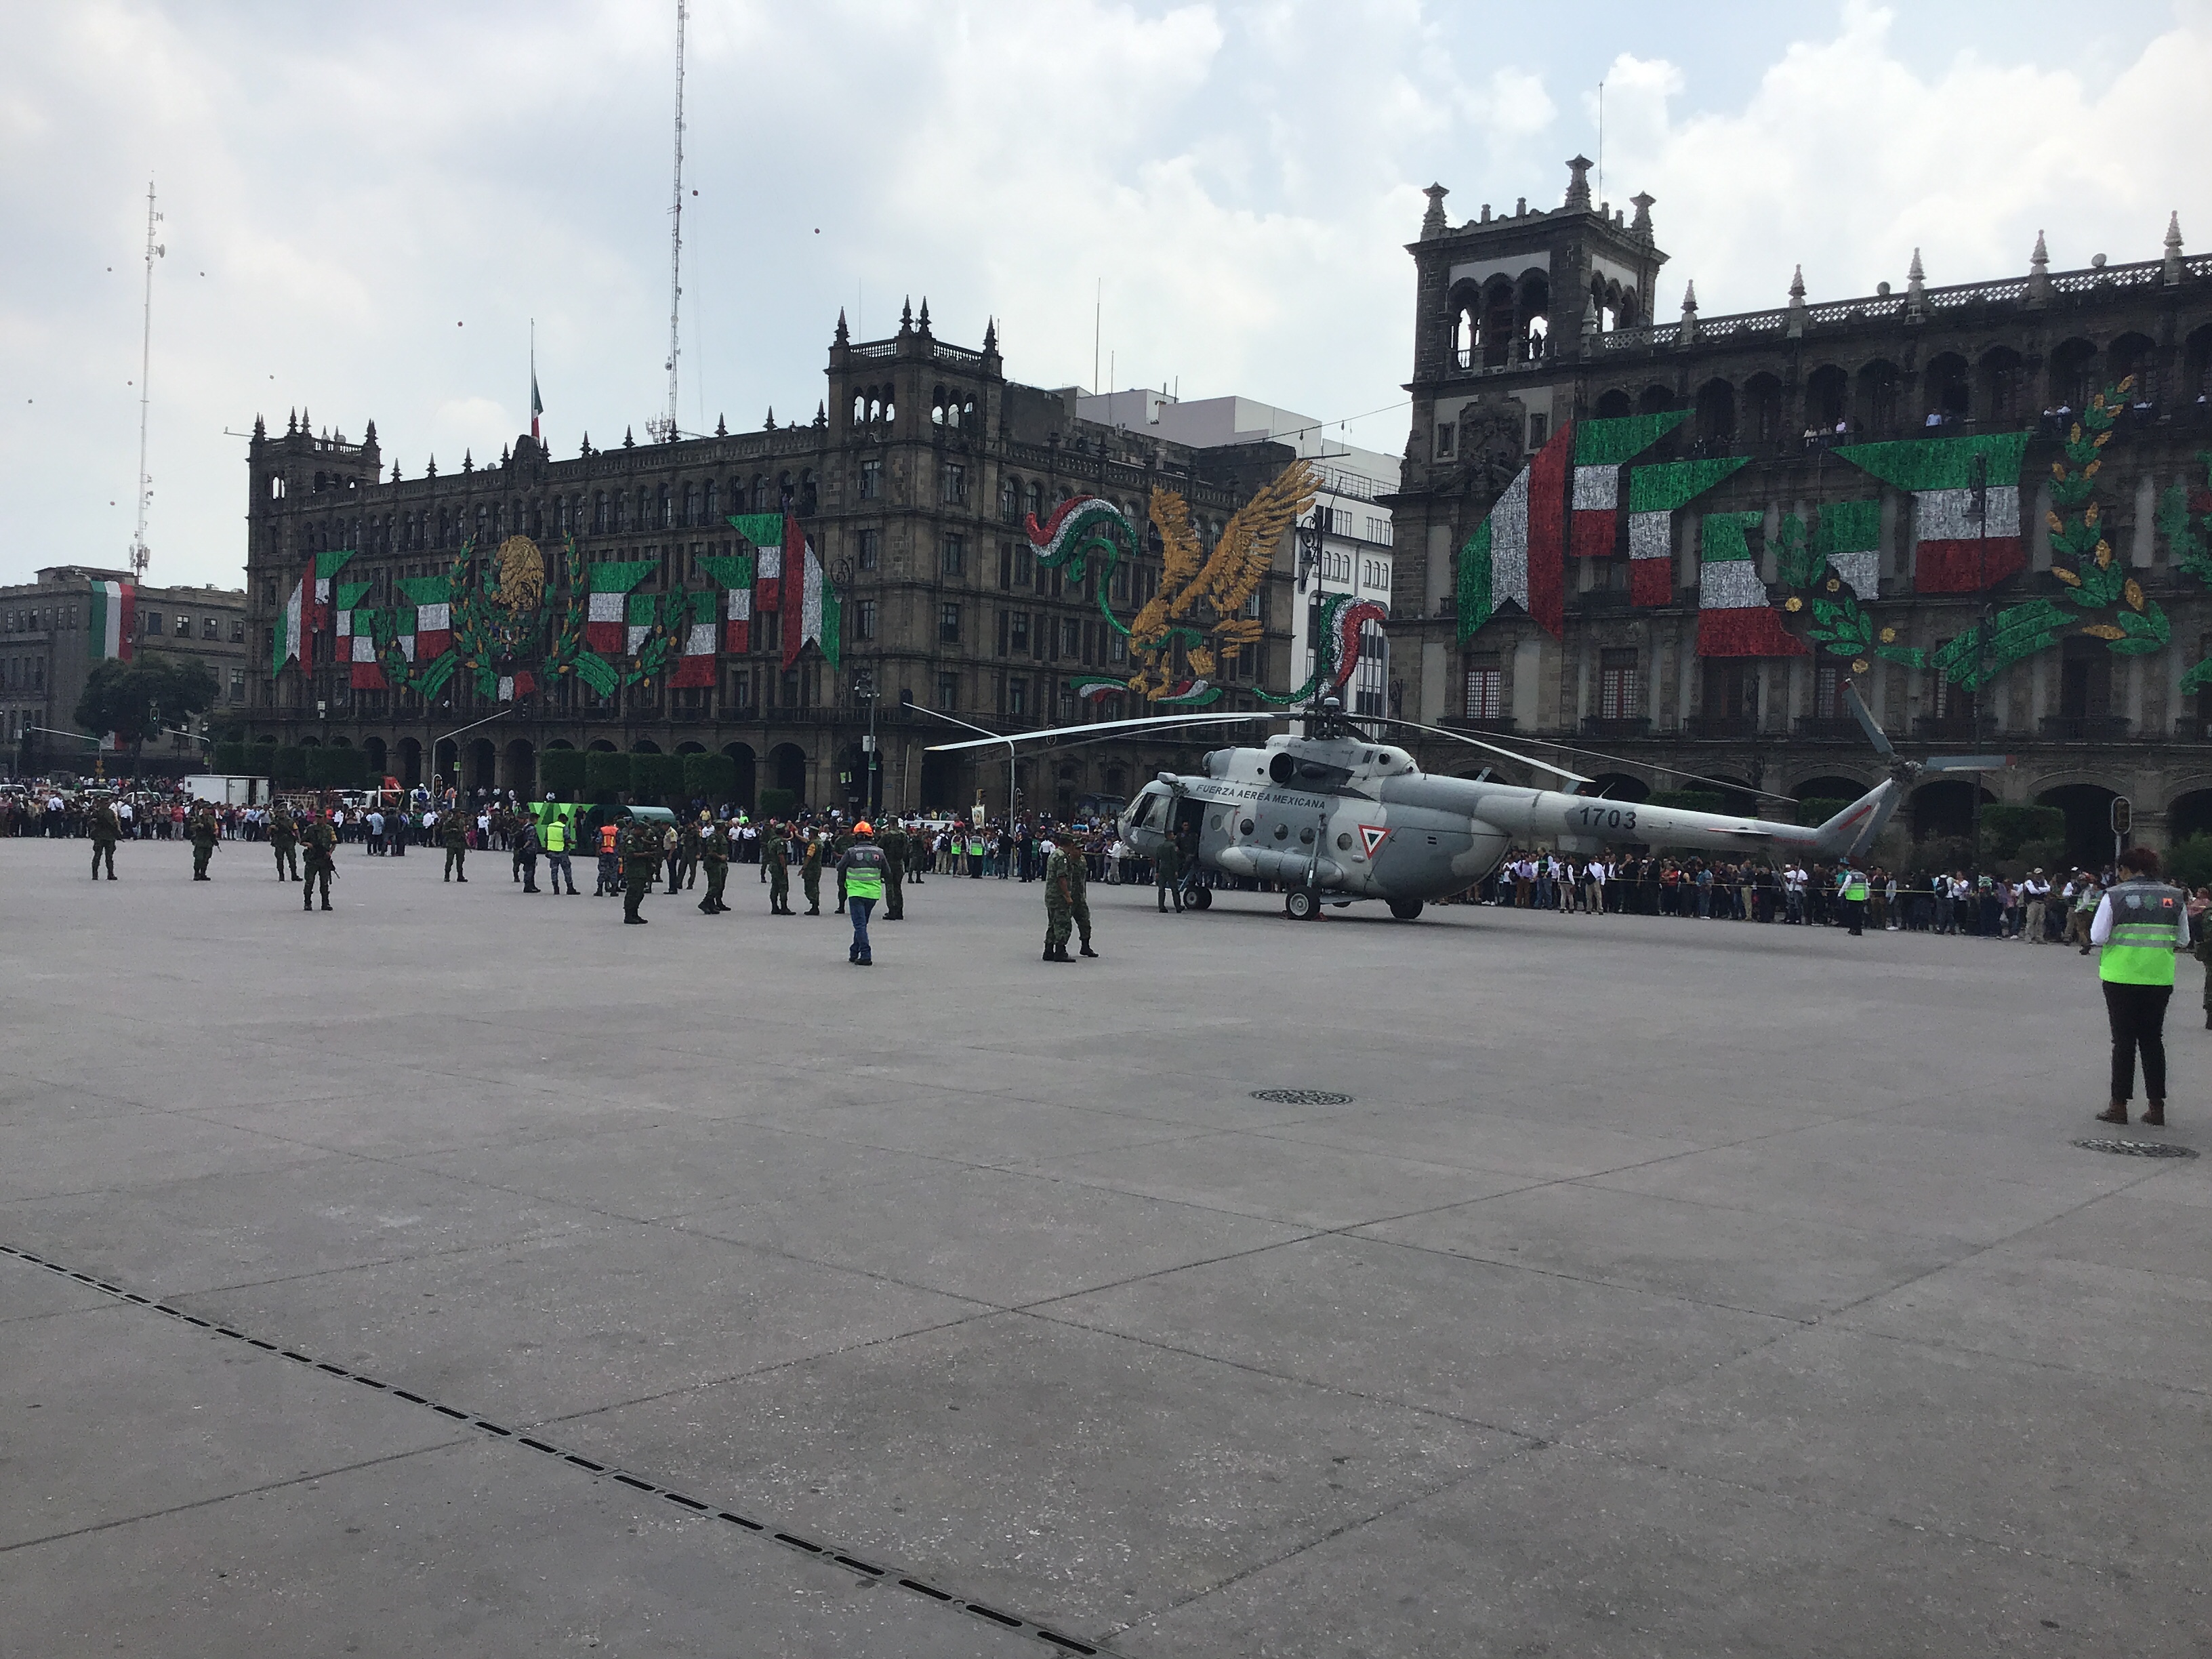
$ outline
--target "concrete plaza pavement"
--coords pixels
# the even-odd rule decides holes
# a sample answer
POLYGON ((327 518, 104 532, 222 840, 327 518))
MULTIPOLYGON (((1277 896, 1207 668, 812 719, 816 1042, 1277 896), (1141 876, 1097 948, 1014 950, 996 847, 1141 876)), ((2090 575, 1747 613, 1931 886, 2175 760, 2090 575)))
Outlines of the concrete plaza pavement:
MULTIPOLYGON (((1224 894, 1209 915, 1159 917, 1149 890, 1092 886, 1102 961, 1045 966, 1036 887, 933 877, 855 971, 841 917, 772 919, 753 869, 733 869, 726 917, 659 895, 630 929, 611 899, 522 895, 493 854, 447 886, 437 856, 340 857, 336 911, 305 916, 261 846, 227 842, 198 885, 181 844, 125 843, 116 884, 87 882, 84 842, 0 842, 0 1654, 471 1653, 1225 1656, 2212 1654, 2212 1170, 2090 1152, 2105 1048, 2092 964, 2069 951, 1960 939, 1449 908, 1404 926, 1367 907, 1293 925, 1266 897, 1224 894), (1342 1094, 1334 1104, 1254 1099, 1284 1088, 1342 1094)), ((2185 963, 2170 1036, 2175 1127, 2133 1138, 2212 1144, 2196 964, 2185 963)))

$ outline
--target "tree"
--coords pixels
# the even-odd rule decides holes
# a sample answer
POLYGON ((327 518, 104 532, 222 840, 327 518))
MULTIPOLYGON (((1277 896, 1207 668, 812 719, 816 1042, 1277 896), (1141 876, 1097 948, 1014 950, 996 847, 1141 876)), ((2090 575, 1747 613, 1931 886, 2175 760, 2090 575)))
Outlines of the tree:
POLYGON ((585 787, 594 801, 611 804, 632 787, 631 755, 617 751, 590 750, 586 753, 585 787))
POLYGON ((643 801, 681 799, 684 787, 684 756, 634 752, 630 757, 632 775, 631 787, 633 794, 643 801))
POLYGON ((681 756, 684 769, 684 789, 689 797, 713 803, 726 803, 733 798, 737 786, 737 767, 734 759, 723 754, 696 753, 681 756))
POLYGON ((550 748, 538 756, 538 778, 544 789, 572 802, 579 799, 583 792, 586 776, 586 752, 571 749, 550 748))
POLYGON ((147 738, 211 706, 219 693, 216 680, 205 666, 196 660, 147 653, 128 661, 110 658, 94 666, 71 717, 79 727, 95 736, 113 732, 119 744, 128 744, 134 771, 147 738))

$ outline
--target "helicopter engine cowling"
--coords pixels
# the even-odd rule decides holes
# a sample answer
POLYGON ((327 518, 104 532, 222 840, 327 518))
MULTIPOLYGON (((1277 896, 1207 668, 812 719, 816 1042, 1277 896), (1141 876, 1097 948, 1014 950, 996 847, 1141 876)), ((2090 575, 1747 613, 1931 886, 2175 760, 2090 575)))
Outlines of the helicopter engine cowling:
POLYGON ((1301 887, 1307 885, 1310 870, 1312 885, 1322 888, 1340 888, 1346 884, 1344 870, 1330 857, 1316 858, 1309 852, 1232 845, 1223 848, 1215 855, 1219 866, 1227 873, 1301 887))

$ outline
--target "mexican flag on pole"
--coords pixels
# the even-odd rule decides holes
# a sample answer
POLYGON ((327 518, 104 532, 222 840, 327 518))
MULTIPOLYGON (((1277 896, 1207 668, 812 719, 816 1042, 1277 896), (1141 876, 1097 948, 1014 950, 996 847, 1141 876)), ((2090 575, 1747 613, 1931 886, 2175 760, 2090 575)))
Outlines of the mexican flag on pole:
POLYGON ((1938 439, 1921 439, 1844 447, 1833 453, 1882 480, 1914 494, 1914 590, 1919 593, 1978 592, 2025 568, 2027 560, 2021 532, 2019 478, 2029 434, 2021 432, 1938 439))
POLYGON ((599 562, 588 567, 586 641, 591 650, 608 658, 625 654, 627 645, 625 596, 657 566, 657 562, 641 560, 599 562))
POLYGON ((1490 619, 1498 605, 1511 600, 1555 638, 1563 633, 1567 479, 1572 448, 1572 422, 1554 434, 1500 496, 1461 551, 1458 577, 1458 635, 1462 643, 1490 619))
POLYGON ((135 584, 116 580, 95 580, 91 583, 92 602, 89 627, 94 643, 93 655, 96 660, 115 659, 131 660, 135 647, 135 584))
POLYGON ((1771 603, 1744 532, 1762 522, 1763 514, 1753 511, 1708 514, 1702 519, 1700 593, 1697 653, 1704 657, 1780 657, 1808 654, 1808 647, 1784 626, 1781 615, 1771 603))
POLYGON ((736 555, 702 556, 699 568, 721 591, 721 616, 723 626, 723 648, 732 653, 744 653, 750 647, 750 625, 753 613, 757 559, 752 552, 736 555))
POLYGON ((1878 597, 1881 503, 1876 498, 1827 504, 1820 508, 1812 550, 1825 559, 1858 599, 1870 601, 1878 597))
POLYGON ((1632 469, 1629 474, 1628 494, 1630 583, 1631 603, 1638 606, 1663 606, 1674 604, 1674 514, 1747 464, 1748 457, 1666 463, 1632 469))
POLYGON ((1621 504, 1621 476, 1627 462, 1687 419, 1688 410, 1679 410, 1651 415, 1582 421, 1573 423, 1572 514, 1569 552, 1577 557, 1610 557, 1618 540, 1621 504))
POLYGON ((702 590, 684 597, 688 614, 682 623, 678 659, 669 684, 677 687, 710 687, 714 682, 720 630, 717 616, 722 596, 714 590, 702 590))
POLYGON ((794 665, 805 643, 817 643, 825 659, 836 669, 841 662, 842 631, 842 600, 828 580, 811 541, 799 537, 794 550, 791 539, 798 537, 796 517, 788 518, 786 551, 792 554, 790 578, 782 586, 782 665, 787 669, 794 665))

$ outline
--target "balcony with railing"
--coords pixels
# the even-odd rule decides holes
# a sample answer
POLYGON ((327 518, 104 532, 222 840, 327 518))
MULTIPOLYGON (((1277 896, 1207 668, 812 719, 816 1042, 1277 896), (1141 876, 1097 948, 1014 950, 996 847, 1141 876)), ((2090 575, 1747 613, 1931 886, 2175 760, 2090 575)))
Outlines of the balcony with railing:
POLYGON ((2040 735, 2048 740, 2084 742, 2111 742, 2125 740, 2132 722, 2128 717, 2106 714, 2060 714, 2045 715, 2039 722, 2040 735))
POLYGON ((1760 735, 1759 722, 1756 714, 1711 715, 1699 714, 1688 716, 1684 723, 1686 734, 1693 739, 1741 741, 1750 740, 1760 735))
POLYGON ((1853 716, 1801 716, 1795 722, 1796 737, 1801 741, 1821 743, 1845 743, 1863 744, 1868 740, 1853 716))
POLYGON ((1582 735, 1586 738, 1612 741, 1632 740, 1646 738, 1650 734, 1652 722, 1648 715, 1608 717, 1592 714, 1584 718, 1581 726, 1582 735))

